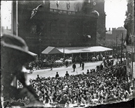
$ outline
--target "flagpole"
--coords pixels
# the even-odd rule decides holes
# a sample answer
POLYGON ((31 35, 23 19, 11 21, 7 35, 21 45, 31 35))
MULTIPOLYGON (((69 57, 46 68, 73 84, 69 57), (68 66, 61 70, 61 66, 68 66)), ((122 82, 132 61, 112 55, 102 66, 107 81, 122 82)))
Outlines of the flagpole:
POLYGON ((18 36, 18 0, 16 0, 16 36, 18 36))
MULTIPOLYGON (((14 1, 12 3, 12 29, 13 35, 18 36, 18 0, 14 1)), ((15 77, 13 81, 13 86, 16 87, 17 87, 17 78, 15 77)))
MULTIPOLYGON (((16 36, 18 36, 18 0, 16 0, 16 36)), ((15 85, 16 88, 18 86, 17 82, 17 78, 15 77, 14 81, 15 85)))
POLYGON ((122 62, 122 55, 123 47, 122 49, 123 45, 123 34, 122 32, 122 37, 121 48, 121 64, 122 62))

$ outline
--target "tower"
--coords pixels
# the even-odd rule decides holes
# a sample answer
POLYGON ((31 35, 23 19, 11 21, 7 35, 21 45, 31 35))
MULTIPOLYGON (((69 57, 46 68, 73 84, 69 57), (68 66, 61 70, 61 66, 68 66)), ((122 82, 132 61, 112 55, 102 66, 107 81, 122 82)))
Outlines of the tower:
POLYGON ((104 6, 105 8, 105 1, 103 0, 93 0, 93 1, 95 5, 93 8, 95 8, 93 9, 99 12, 99 17, 97 21, 97 35, 98 35, 100 36, 96 38, 99 38, 100 42, 99 44, 104 44, 105 38, 106 27, 105 26, 106 16, 104 6))

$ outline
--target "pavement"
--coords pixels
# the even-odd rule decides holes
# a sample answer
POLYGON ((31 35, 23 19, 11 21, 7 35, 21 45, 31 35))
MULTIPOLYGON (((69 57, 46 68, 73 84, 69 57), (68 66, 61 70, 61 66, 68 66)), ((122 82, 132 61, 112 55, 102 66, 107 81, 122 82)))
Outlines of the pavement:
POLYGON ((80 74, 84 72, 85 73, 86 73, 88 68, 90 72, 90 69, 96 69, 96 66, 101 64, 102 63, 104 62, 102 61, 97 61, 95 62, 89 62, 84 64, 84 70, 82 70, 82 67, 81 69, 80 64, 76 64, 76 69, 74 73, 73 70, 72 65, 71 65, 68 67, 64 66, 51 69, 53 70, 49 69, 42 69, 33 71, 33 73, 32 74, 28 74, 27 78, 28 80, 31 79, 35 79, 37 76, 38 75, 41 77, 46 77, 44 78, 51 77, 55 77, 57 71, 58 72, 60 77, 61 75, 63 77, 65 74, 67 70, 70 76, 71 75, 75 75, 80 74))

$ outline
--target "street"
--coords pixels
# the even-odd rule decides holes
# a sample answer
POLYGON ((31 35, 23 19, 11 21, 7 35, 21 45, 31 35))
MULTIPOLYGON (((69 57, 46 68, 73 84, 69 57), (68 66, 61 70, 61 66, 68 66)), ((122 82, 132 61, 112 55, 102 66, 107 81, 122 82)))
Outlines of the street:
POLYGON ((1 76, 2 94, 0 107, 45 107, 64 108, 62 107, 71 108, 88 108, 86 107, 99 108, 133 108, 133 103, 130 102, 135 96, 134 84, 135 80, 135 48, 134 44, 135 40, 134 23, 134 0, 56 0, 27 0, 20 1, 16 0, 6 1, 2 0, 1 5, 1 17, 0 21, 1 27, 0 32, 1 30, 1 47, 0 51, 2 51, 1 56, 1 76), (130 103, 125 106, 125 102, 130 103))
MULTIPOLYGON (((96 66, 101 64, 102 63, 104 62, 102 61, 97 61, 95 62, 89 62, 85 63, 84 70, 82 70, 82 66, 81 68, 79 63, 77 64, 76 65, 76 70, 77 71, 73 72, 73 69, 71 64, 69 67, 64 66, 55 68, 54 67, 51 71, 50 67, 49 69, 42 69, 33 71, 33 73, 32 74, 28 74, 27 77, 27 81, 28 83, 30 79, 35 79, 37 76, 38 75, 41 77, 47 77, 45 78, 50 77, 55 77, 56 72, 58 72, 60 77, 61 75, 63 77, 65 74, 67 70, 70 76, 71 75, 75 75, 80 74, 84 72, 85 73, 86 73, 88 68, 90 72, 91 69, 96 69, 96 66)), ((133 64, 133 76, 135 79, 135 61, 133 64)), ((115 63, 116 59, 115 61, 114 59, 114 65, 115 63)))
POLYGON ((38 75, 41 77, 47 77, 45 78, 50 77, 55 77, 56 72, 60 73, 59 74, 59 76, 64 76, 67 70, 69 74, 69 75, 73 75, 80 74, 84 72, 85 73, 86 73, 88 68, 90 72, 90 69, 96 69, 96 66, 101 64, 103 61, 97 61, 95 62, 89 62, 84 64, 84 68, 85 67, 83 71, 82 68, 81 69, 80 64, 76 64, 76 70, 77 71, 73 72, 72 65, 68 66, 70 67, 61 66, 63 67, 53 68, 53 70, 49 69, 46 69, 36 70, 31 74, 29 74, 27 78, 28 80, 31 79, 35 79, 37 76, 38 75))

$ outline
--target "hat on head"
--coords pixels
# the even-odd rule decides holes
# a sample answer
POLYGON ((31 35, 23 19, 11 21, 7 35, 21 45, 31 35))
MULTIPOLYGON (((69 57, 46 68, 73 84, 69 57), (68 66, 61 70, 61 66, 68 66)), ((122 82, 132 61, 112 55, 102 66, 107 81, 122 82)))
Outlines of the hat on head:
POLYGON ((21 38, 20 37, 8 34, 3 34, 3 36, 1 38, 1 45, 6 52, 11 51, 11 54, 14 54, 15 57, 16 55, 18 59, 20 56, 21 60, 23 60, 26 64, 26 62, 30 62, 36 59, 34 58, 33 54, 32 56, 28 49, 28 47, 24 40, 21 38))

